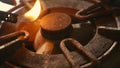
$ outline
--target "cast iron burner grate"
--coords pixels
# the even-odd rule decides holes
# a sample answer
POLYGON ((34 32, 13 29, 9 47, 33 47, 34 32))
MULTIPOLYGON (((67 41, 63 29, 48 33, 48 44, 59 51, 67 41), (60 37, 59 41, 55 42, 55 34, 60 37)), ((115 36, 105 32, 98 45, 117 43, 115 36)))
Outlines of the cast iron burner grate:
MULTIPOLYGON (((72 68, 70 67, 77 68, 83 68, 88 67, 88 68, 92 67, 94 68, 95 65, 99 64, 99 60, 100 62, 104 57, 108 56, 115 47, 116 47, 117 43, 119 43, 119 20, 119 8, 117 8, 109 7, 108 4, 106 9, 106 5, 97 4, 97 6, 95 5, 92 6, 92 10, 91 7, 87 9, 81 11, 81 10, 77 12, 77 10, 69 8, 52 8, 48 10, 50 11, 44 11, 48 13, 47 14, 56 12, 65 13, 69 15, 72 19, 73 31, 73 35, 72 33, 71 38, 67 38, 63 39, 59 42, 58 49, 60 52, 55 53, 48 55, 43 55, 35 53, 35 51, 28 46, 33 45, 33 42, 27 41, 26 40, 27 36, 28 38, 29 33, 22 31, 13 33, 9 35, 1 36, 0 39, 6 43, 6 41, 12 41, 8 39, 10 39, 14 40, 7 45, 13 45, 11 44, 12 42, 14 43, 17 34, 17 40, 18 38, 17 44, 13 44, 15 45, 13 46, 20 45, 19 49, 17 51, 15 48, 15 52, 12 56, 12 57, 6 59, 6 56, 5 59, 2 57, 0 57, 4 59, 6 65, 8 65, 5 67, 18 67, 25 68, 23 67, 32 68, 72 68), (19 38, 19 36, 25 37, 23 38, 19 38), (78 26, 80 27, 76 27, 76 25, 78 26), (3 40, 6 39, 8 40, 3 40), (21 46, 22 44, 22 48, 21 46), (99 7, 101 8, 98 8, 99 7), (96 9, 97 8, 99 9, 96 9), (96 10, 93 10, 94 9, 96 10), (18 42, 19 41, 21 42, 18 42), (71 49, 72 48, 74 49, 71 49)), ((8 46, 7 50, 1 50, 1 54, 4 55, 2 52, 6 52, 10 51, 9 47, 8 46)))

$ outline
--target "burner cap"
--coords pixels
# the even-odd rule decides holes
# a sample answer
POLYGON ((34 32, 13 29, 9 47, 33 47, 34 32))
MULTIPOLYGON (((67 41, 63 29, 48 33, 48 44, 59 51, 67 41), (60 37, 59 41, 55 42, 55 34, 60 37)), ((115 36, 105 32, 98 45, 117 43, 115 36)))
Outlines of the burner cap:
POLYGON ((64 13, 51 13, 42 18, 41 23, 41 27, 46 30, 55 31, 64 29, 70 25, 71 24, 71 20, 70 16, 64 13))
POLYGON ((44 37, 48 39, 53 39, 54 40, 58 39, 62 39, 66 37, 68 37, 69 33, 70 34, 72 26, 71 24, 71 20, 70 16, 64 13, 60 13, 56 12, 57 13, 51 13, 47 15, 41 19, 41 31, 43 32, 41 32, 44 37))

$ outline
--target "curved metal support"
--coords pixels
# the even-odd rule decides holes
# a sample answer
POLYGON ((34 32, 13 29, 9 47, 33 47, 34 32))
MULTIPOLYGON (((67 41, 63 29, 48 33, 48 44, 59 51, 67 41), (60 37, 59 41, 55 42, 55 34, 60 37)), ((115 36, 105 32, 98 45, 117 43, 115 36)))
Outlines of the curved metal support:
POLYGON ((100 34, 109 38, 113 40, 119 41, 120 35, 120 29, 119 28, 107 27, 103 26, 99 26, 98 29, 99 34, 100 34))
POLYGON ((17 38, 11 41, 4 44, 0 45, 0 50, 5 48, 6 47, 10 46, 10 45, 19 41, 22 41, 28 39, 29 35, 30 34, 26 31, 16 31, 18 32, 11 33, 7 35, 1 36, 0 38, 0 42, 1 42, 14 37, 17 36, 17 38))
POLYGON ((60 47, 67 59, 72 65, 72 67, 78 67, 80 65, 76 64, 75 63, 73 60, 71 55, 69 51, 65 45, 66 40, 67 41, 70 41, 78 50, 83 52, 89 59, 90 57, 91 63, 91 64, 97 61, 97 58, 90 52, 85 49, 84 46, 83 46, 77 41, 71 38, 67 38, 67 39, 62 40, 60 44, 60 47))

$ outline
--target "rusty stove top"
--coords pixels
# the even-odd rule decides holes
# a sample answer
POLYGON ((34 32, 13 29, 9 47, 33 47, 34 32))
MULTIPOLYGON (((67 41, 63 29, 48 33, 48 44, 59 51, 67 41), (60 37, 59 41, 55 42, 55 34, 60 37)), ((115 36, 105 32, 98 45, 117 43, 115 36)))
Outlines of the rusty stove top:
MULTIPOLYGON (((10 23, 8 22, 3 24, 2 28, 0 30, 0 44, 6 46, 6 48, 0 50, 0 55, 1 53, 0 60, 0 67, 5 68, 11 67, 12 68, 63 68, 112 68, 119 68, 120 58, 119 60, 120 54, 120 48, 119 44, 120 36, 119 37, 120 31, 120 22, 119 18, 120 14, 119 12, 119 8, 108 6, 110 5, 103 2, 103 3, 97 0, 85 0, 87 1, 81 0, 60 0, 62 1, 54 0, 41 0, 42 8, 43 6, 42 13, 39 18, 39 19, 43 18, 49 14, 53 13, 57 15, 57 13, 64 13, 63 16, 67 16, 63 18, 66 18, 63 24, 67 23, 67 25, 72 24, 72 31, 68 32, 71 35, 67 38, 65 37, 60 40, 54 40, 55 48, 52 53, 52 54, 43 55, 39 54, 36 53, 34 47, 33 47, 36 34, 40 28, 39 23, 34 24, 32 23, 26 23, 26 22, 22 16, 27 10, 28 12, 28 7, 25 7, 16 13, 20 16, 18 16, 18 21, 16 24, 10 23), (22 31, 20 30, 24 29, 27 31, 22 31), (30 38, 27 37, 30 36, 30 38)), ((40 20, 37 20, 36 22, 40 22, 40 20)), ((60 33, 63 35, 62 30, 60 33)), ((13 8, 11 11, 14 10, 13 8)), ((38 34, 37 37, 39 37, 38 34)), ((39 42, 39 40, 36 41, 39 42)), ((48 27, 47 25, 46 28, 48 27)), ((57 36, 59 35, 54 35, 57 36)))

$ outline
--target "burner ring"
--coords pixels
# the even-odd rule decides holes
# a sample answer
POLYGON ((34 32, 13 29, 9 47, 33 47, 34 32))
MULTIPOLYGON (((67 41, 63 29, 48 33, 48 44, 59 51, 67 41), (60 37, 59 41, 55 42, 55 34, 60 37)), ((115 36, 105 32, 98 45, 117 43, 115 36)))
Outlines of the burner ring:
MULTIPOLYGON (((71 66, 63 54, 47 55, 43 55, 37 54, 34 52, 30 50, 25 46, 27 45, 25 45, 17 51, 13 58, 13 62, 18 64, 22 66, 29 67, 40 67, 42 68, 50 66, 48 67, 53 68, 51 67, 59 68, 70 68, 71 66)), ((99 60, 105 56, 110 53, 110 51, 114 48, 117 43, 103 36, 98 33, 98 29, 96 27, 96 32, 94 36, 89 42, 89 43, 84 46, 84 48, 90 52, 99 60)), ((84 65, 81 67, 84 67, 92 64, 87 60, 86 59, 83 55, 75 51, 73 51, 69 53, 72 55, 73 60, 76 60, 75 64, 78 63, 79 63, 79 66, 84 65)))
MULTIPOLYGON (((46 55, 36 54, 36 53, 32 51, 25 47, 27 46, 25 45, 17 51, 13 58, 12 63, 13 61, 16 65, 16 63, 22 66, 29 67, 42 67, 44 68, 44 66, 48 66, 52 68, 52 67, 59 68, 63 67, 64 68, 69 68, 71 66, 63 54, 50 55, 46 55), (60 63, 62 64, 59 64, 60 63)), ((96 34, 92 40, 85 46, 84 47, 85 49, 89 51, 99 60, 101 59, 110 53, 113 48, 114 48, 117 43, 100 35, 97 32, 96 34), (101 42, 103 43, 98 43, 101 42), (107 42, 104 42, 105 41, 107 42), (99 45, 96 45, 97 44, 99 45)), ((75 64, 79 63, 79 66, 85 67, 91 65, 88 60, 85 59, 83 55, 75 51, 71 52, 70 53, 75 61, 75 64)))

